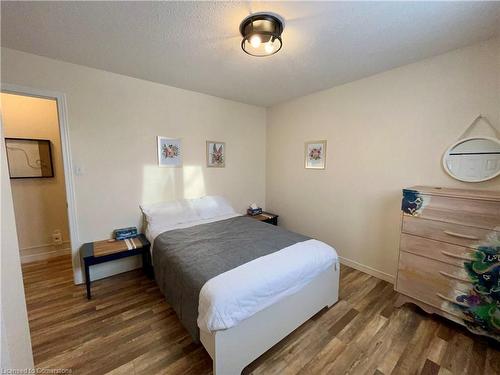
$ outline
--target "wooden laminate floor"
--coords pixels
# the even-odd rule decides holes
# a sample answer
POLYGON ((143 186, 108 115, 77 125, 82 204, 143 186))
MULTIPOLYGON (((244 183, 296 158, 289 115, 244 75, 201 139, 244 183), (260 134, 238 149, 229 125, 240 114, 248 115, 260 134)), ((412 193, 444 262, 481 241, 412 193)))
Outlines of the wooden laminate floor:
MULTIPOLYGON (((43 368, 70 368, 74 374, 211 374, 211 359, 201 345, 194 344, 162 296, 154 282, 146 278, 139 269, 98 281, 93 284, 93 299, 87 302, 83 286, 73 286, 70 257, 62 257, 47 261, 23 265, 23 271, 35 366, 43 368)), ((438 317, 428 316, 412 305, 397 309, 392 307, 396 296, 392 285, 363 273, 343 266, 341 271, 340 300, 332 309, 322 311, 245 369, 244 374, 496 374, 500 374, 500 353, 496 343, 473 335, 463 328, 438 317)))

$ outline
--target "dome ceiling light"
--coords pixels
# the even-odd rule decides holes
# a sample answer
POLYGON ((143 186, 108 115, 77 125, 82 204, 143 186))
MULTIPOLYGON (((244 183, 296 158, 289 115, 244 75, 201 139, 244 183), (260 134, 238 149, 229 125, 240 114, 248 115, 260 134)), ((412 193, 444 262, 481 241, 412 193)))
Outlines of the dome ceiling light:
POLYGON ((267 13, 259 13, 251 15, 244 19, 240 25, 240 32, 243 37, 241 44, 243 51, 250 55, 260 57, 269 56, 276 53, 281 49, 282 45, 281 35, 284 28, 284 24, 282 20, 275 15, 267 13))

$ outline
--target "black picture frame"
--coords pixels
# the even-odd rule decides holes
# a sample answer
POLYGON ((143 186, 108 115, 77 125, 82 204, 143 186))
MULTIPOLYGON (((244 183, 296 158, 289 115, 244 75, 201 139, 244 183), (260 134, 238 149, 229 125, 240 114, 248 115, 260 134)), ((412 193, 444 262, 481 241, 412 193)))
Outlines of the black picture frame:
POLYGON ((18 138, 5 138, 5 145, 10 179, 41 178, 54 178, 54 172, 51 141, 46 139, 18 138), (24 173, 16 173, 16 166, 12 165, 13 161, 13 156, 12 152, 19 152, 24 154, 25 163, 31 168, 41 174, 33 173, 34 174, 24 173), (23 150, 21 146, 22 144, 34 146, 38 146, 40 159, 35 160, 34 163, 41 164, 39 168, 31 164, 33 161, 30 161, 27 151, 23 150))

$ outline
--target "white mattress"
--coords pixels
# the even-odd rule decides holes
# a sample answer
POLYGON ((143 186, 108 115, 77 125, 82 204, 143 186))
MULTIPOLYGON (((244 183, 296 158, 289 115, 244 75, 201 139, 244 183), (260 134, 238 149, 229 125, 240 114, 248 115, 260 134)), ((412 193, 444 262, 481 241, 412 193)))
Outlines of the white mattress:
MULTIPOLYGON (((200 329, 211 332, 230 328, 269 306, 292 294, 297 292, 329 267, 338 267, 338 257, 336 251, 330 246, 320 241, 313 239, 297 243, 274 253, 261 257, 219 275, 207 281, 200 291, 198 325, 200 329)), ((208 219, 198 220, 180 224, 148 226, 146 230, 146 236, 152 245, 156 237, 164 232, 227 219, 242 215, 238 214, 229 214, 208 219)))

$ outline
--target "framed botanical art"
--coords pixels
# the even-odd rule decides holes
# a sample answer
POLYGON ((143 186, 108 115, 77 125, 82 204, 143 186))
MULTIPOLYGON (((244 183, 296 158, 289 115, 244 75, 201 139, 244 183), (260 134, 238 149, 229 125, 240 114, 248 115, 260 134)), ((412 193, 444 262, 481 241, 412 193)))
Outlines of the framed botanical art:
POLYGON ((182 144, 181 139, 170 138, 158 136, 157 138, 158 156, 158 163, 160 167, 178 167, 182 166, 182 144))
POLYGON ((310 169, 325 169, 326 165, 326 152, 327 140, 322 140, 320 141, 310 141, 305 143, 305 168, 310 169))
POLYGON ((9 174, 11 179, 30 178, 49 178, 54 177, 54 173, 52 161, 51 140, 33 139, 11 138, 5 138, 6 151, 7 155, 9 174))
POLYGON ((226 149, 225 142, 210 141, 206 141, 207 167, 225 167, 226 155, 226 149))

